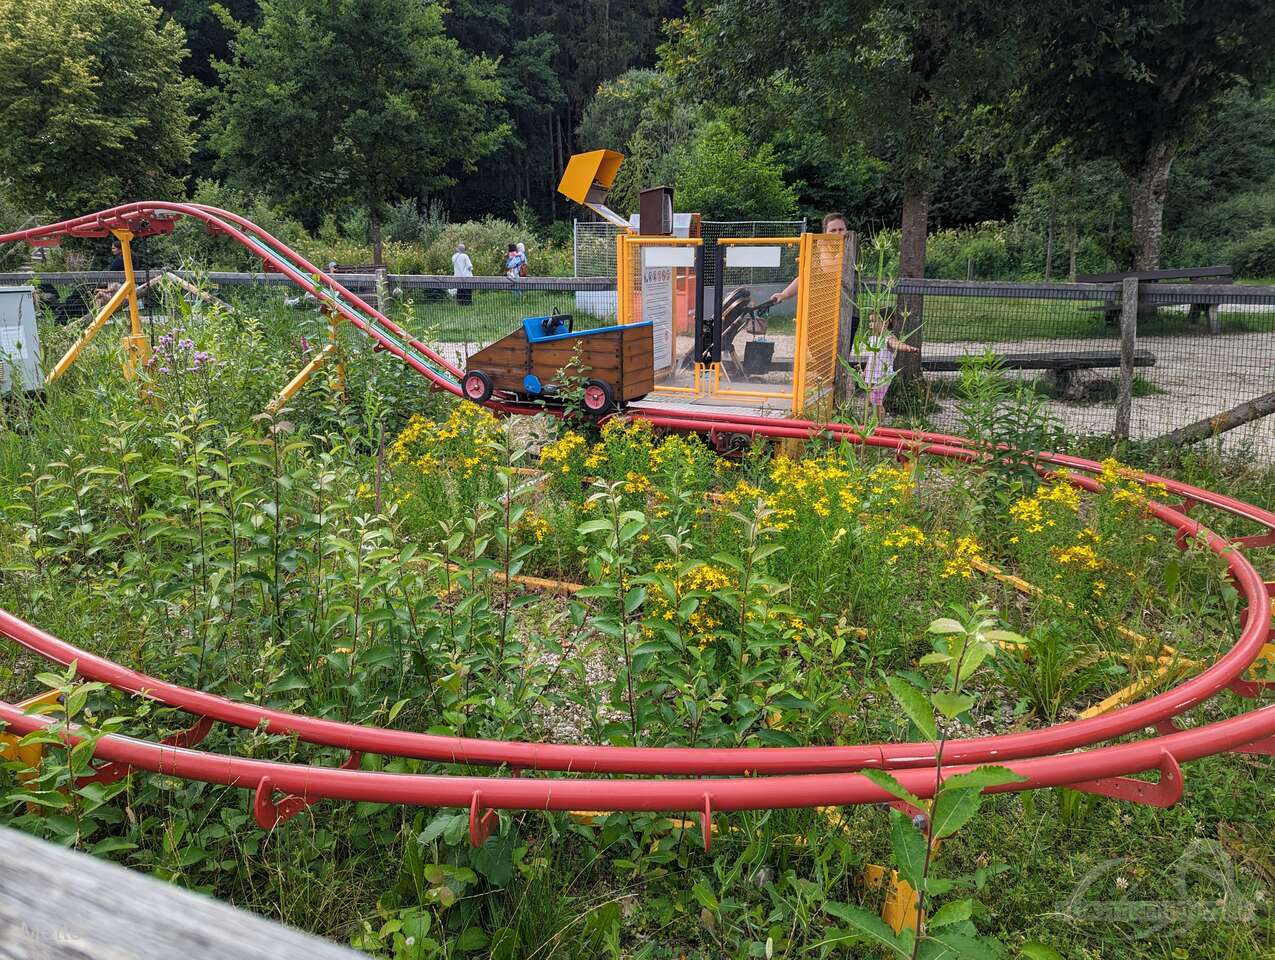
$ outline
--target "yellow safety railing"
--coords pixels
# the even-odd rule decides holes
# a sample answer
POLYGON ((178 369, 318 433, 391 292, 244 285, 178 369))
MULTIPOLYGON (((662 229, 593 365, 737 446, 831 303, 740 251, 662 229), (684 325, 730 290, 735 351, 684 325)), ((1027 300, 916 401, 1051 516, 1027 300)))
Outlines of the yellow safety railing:
POLYGON ((796 415, 831 399, 836 372, 844 248, 844 235, 802 234, 799 258, 799 274, 797 332, 792 413, 796 415))
POLYGON ((655 321, 655 393, 701 395, 704 383, 704 367, 693 360, 698 281, 693 264, 649 265, 645 262, 647 252, 656 249, 693 250, 703 245, 701 239, 620 234, 616 239, 617 253, 617 323, 625 324, 647 320, 655 321))

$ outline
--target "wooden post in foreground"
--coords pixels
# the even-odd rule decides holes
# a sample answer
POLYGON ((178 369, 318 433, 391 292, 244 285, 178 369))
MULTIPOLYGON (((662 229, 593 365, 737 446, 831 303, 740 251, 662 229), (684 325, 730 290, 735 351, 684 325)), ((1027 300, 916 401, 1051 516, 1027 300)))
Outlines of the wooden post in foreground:
POLYGON ((129 870, 90 855, 74 852, 7 828, 0 828, 0 953, 0 960, 166 960, 177 957, 189 960, 366 960, 365 955, 129 870))
POLYGON ((1129 439, 1130 431, 1135 356, 1139 282, 1136 277, 1127 277, 1122 282, 1122 294, 1120 324, 1120 372, 1116 410, 1115 437, 1121 440, 1129 439))
POLYGON ((847 365, 854 357, 854 338, 856 329, 857 303, 857 232, 847 232, 844 239, 836 363, 834 377, 834 398, 837 405, 848 404, 852 398, 854 382, 847 365))

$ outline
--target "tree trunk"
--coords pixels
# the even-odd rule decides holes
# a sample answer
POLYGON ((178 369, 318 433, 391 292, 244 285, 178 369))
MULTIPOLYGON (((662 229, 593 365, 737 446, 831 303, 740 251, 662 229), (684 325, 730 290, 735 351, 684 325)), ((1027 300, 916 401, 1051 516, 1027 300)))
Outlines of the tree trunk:
POLYGON ((1069 262, 1069 282, 1075 282, 1077 273, 1076 269, 1077 249, 1077 226, 1073 223, 1070 229, 1070 236, 1069 245, 1070 249, 1069 262))
POLYGON ((1139 271, 1159 269, 1161 244, 1163 232, 1163 214, 1171 165, 1178 145, 1170 140, 1154 143, 1139 163, 1124 165, 1123 170, 1130 192, 1132 215, 1132 230, 1135 254, 1133 269, 1139 271))
POLYGON ((381 214, 379 203, 372 201, 369 205, 369 211, 373 266, 380 267, 383 262, 383 254, 381 214))
POLYGON ((1175 446, 1180 446, 1206 440, 1255 420, 1275 413, 1275 391, 1244 402, 1218 414, 1203 419, 1156 438, 1155 442, 1165 443, 1175 446))
MULTIPOLYGON (((902 218, 899 273, 900 278, 919 278, 925 276, 925 262, 928 225, 928 188, 920 178, 905 178, 903 184, 902 218)), ((901 294, 897 298, 900 319, 897 336, 919 350, 922 344, 922 332, 923 296, 916 294, 901 294)), ((921 370, 920 353, 900 352, 896 358, 900 380, 909 381, 919 378, 921 370)))

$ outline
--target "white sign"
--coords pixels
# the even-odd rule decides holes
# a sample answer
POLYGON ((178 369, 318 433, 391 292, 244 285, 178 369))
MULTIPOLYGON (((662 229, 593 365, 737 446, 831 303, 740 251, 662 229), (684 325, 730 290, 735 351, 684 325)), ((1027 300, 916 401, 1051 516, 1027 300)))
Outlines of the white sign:
POLYGON ((781 248, 777 246, 762 246, 752 245, 744 246, 726 245, 725 250, 725 266, 730 267, 756 267, 760 268, 779 267, 781 262, 781 248))
POLYGON ((687 246, 675 247, 650 247, 645 249, 643 253, 643 264, 647 267, 669 267, 690 268, 694 266, 695 260, 695 248, 687 246))
MULTIPOLYGON (((644 254, 641 282, 642 320, 652 321, 654 346, 654 368, 657 372, 671 368, 673 363, 673 268, 666 266, 649 266, 644 254)), ((648 254, 653 251, 648 250, 643 253, 648 254)))

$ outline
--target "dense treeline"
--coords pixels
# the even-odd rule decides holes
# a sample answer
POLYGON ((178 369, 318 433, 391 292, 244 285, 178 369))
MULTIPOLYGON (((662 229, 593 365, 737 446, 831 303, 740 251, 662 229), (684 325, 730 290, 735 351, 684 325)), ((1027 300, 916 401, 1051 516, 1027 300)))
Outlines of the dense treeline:
POLYGON ((612 205, 632 210, 638 187, 662 181, 676 186, 679 207, 721 219, 816 218, 829 209, 845 210, 859 229, 892 237, 900 273, 1057 277, 1105 268, 1227 261, 1248 276, 1275 274, 1275 97, 1268 86, 1275 40, 1257 0, 1110 5, 1079 1, 998 5, 979 0, 856 0, 840 5, 772 0, 643 0, 619 5, 600 0, 468 0, 407 6, 388 0, 157 0, 0 0, 0 217, 65 215, 140 196, 233 195, 317 235, 364 243, 379 262, 386 239, 429 246, 442 223, 495 217, 517 223, 520 234, 564 237, 546 226, 578 214, 553 189, 572 151, 607 146, 628 155, 612 205))

